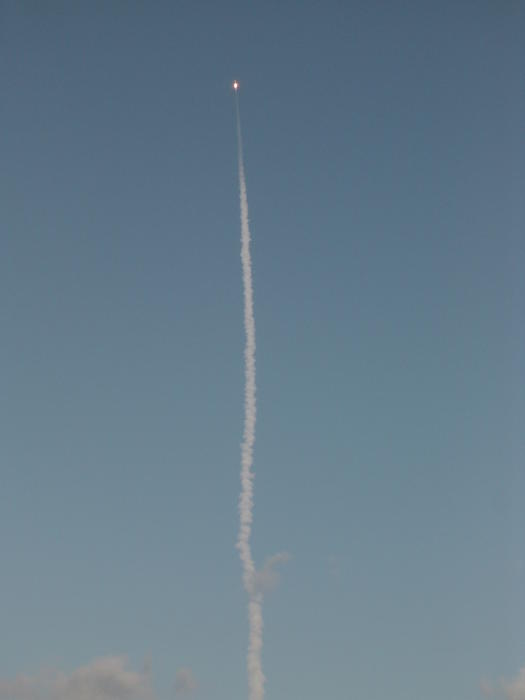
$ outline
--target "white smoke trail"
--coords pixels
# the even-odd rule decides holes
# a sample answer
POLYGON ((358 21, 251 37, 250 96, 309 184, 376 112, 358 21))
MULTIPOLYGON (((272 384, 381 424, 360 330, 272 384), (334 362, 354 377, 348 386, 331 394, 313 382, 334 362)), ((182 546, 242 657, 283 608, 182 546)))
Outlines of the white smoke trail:
POLYGON ((250 249, 250 235, 247 199, 238 98, 235 92, 236 105, 241 232, 241 253, 244 297, 245 357, 245 404, 243 441, 241 448, 241 490, 239 502, 240 525, 237 544, 243 569, 243 582, 249 597, 248 611, 249 625, 249 642, 247 658, 247 664, 250 700, 263 700, 265 678, 263 673, 261 660, 263 623, 262 614, 262 593, 256 590, 256 572, 251 550, 250 540, 253 517, 253 448, 255 440, 256 408, 255 325, 253 306, 252 268, 250 249))

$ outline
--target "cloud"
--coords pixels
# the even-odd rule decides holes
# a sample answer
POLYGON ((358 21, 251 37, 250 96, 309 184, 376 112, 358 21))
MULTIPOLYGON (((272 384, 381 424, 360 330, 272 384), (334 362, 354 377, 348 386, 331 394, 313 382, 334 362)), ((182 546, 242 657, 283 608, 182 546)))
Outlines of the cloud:
POLYGON ((492 684, 485 680, 481 681, 480 688, 485 697, 501 698, 505 700, 525 700, 525 666, 518 673, 516 677, 511 680, 501 679, 497 685, 492 684))
POLYGON ((255 591, 262 594, 274 589, 278 584, 280 579, 280 575, 276 568, 279 565, 285 563, 290 559, 290 555, 286 552, 281 552, 266 559, 262 568, 255 573, 254 580, 254 585, 255 591))
POLYGON ((175 676, 175 692, 179 695, 188 695, 197 689, 198 685, 197 681, 191 669, 184 667, 177 670, 175 676))
POLYGON ((127 668, 126 657, 116 656, 98 659, 67 674, 57 671, 43 671, 33 676, 21 675, 11 680, 0 679, 0 700, 154 700, 148 673, 138 673, 127 668))
POLYGON ((510 681, 503 680, 501 683, 501 689, 504 697, 510 700, 525 700, 525 667, 523 667, 515 678, 510 681))
POLYGON ((495 691, 494 687, 490 682, 485 679, 483 679, 480 683, 480 689, 483 695, 487 697, 491 697, 494 695, 495 691))

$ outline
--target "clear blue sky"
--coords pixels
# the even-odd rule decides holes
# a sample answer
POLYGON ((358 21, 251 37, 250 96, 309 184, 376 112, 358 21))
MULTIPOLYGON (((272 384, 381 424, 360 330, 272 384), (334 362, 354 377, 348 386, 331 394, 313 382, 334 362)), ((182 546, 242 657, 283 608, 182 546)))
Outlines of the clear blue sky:
POLYGON ((242 426, 243 342, 237 169, 232 78, 239 80, 253 246, 258 384, 254 553, 259 564, 279 550, 291 553, 278 587, 265 601, 264 665, 268 700, 479 699, 481 680, 514 679, 525 664, 525 363, 524 70, 525 5, 513 0, 449 2, 134 2, 4 0, 0 5, 0 293, 1 297, 0 682, 51 667, 70 673, 98 658, 125 654, 136 672, 150 659, 156 699, 169 700, 177 668, 191 668, 202 700, 245 699, 246 608, 235 544, 242 426))

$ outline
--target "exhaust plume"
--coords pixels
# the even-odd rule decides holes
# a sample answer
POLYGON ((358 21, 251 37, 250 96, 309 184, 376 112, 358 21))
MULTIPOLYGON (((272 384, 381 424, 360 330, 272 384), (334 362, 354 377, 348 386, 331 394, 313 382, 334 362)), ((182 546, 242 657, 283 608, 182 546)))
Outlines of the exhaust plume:
POLYGON ((252 555, 250 541, 253 517, 253 450, 255 439, 256 408, 255 325, 253 302, 252 267, 250 249, 250 234, 239 108, 237 89, 235 89, 237 128, 238 160, 241 228, 241 252, 244 298, 244 312, 245 346, 244 352, 245 368, 244 425, 243 439, 241 447, 241 491, 239 501, 240 523, 237 544, 243 571, 243 583, 248 596, 249 641, 247 657, 247 665, 250 700, 263 700, 265 678, 263 673, 261 660, 263 623, 262 612, 262 592, 256 588, 256 571, 252 555))

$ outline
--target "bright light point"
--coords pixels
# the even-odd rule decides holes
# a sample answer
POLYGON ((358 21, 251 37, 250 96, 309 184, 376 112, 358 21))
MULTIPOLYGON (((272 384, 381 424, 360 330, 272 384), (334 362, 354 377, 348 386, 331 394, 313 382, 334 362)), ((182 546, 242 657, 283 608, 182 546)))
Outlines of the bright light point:
POLYGON ((239 86, 238 80, 237 82, 236 79, 233 83, 233 88, 236 92, 238 90, 239 86))

